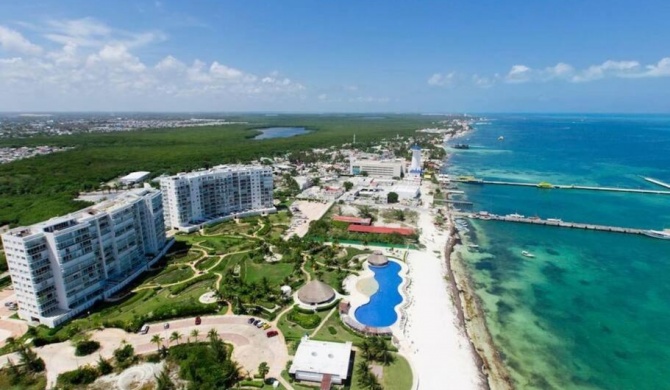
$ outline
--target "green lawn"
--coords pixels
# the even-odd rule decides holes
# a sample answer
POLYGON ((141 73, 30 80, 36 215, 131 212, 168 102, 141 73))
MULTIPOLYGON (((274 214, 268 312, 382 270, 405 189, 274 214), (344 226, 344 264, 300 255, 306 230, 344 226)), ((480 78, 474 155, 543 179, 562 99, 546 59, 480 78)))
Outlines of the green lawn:
MULTIPOLYGON (((383 376, 380 381, 384 390, 411 390, 413 381, 413 374, 410 366, 406 359, 395 352, 393 355, 394 360, 391 364, 383 367, 383 376)), ((350 390, 366 390, 366 388, 362 387, 358 384, 358 378, 359 376, 355 368, 359 360, 362 359, 357 352, 355 355, 353 369, 353 375, 351 379, 350 390)))
POLYGON ((195 275, 193 271, 189 266, 174 267, 176 266, 171 266, 167 268, 151 281, 161 285, 170 284, 186 280, 195 275))
POLYGON ((190 250, 171 254, 166 257, 169 264, 178 263, 186 263, 197 260, 203 256, 203 252, 200 250, 192 249, 190 250))
POLYGON ((242 268, 242 274, 243 280, 250 283, 253 282, 260 282, 265 277, 268 279, 270 284, 282 284, 284 279, 292 274, 293 270, 293 264, 280 262, 272 263, 263 262, 259 263, 247 260, 242 268))
POLYGON ((212 256, 200 261, 195 265, 196 269, 201 270, 206 270, 210 268, 216 264, 219 260, 219 256, 212 256))
POLYGON ((346 329, 339 318, 339 313, 334 313, 324 324, 317 334, 312 338, 316 340, 339 342, 353 341, 354 345, 358 345, 362 342, 364 338, 354 333, 350 330, 346 329))

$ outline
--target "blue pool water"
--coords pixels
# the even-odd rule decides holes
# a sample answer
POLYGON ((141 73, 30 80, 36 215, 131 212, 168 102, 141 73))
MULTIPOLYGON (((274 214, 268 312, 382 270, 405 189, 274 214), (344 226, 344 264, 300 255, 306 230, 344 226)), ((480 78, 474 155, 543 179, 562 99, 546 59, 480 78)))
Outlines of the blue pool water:
POLYGON ((404 300, 399 291, 399 287, 403 279, 399 274, 401 267, 398 263, 391 261, 386 265, 381 267, 369 266, 374 273, 374 277, 380 288, 370 297, 370 301, 364 305, 356 309, 355 314, 355 318, 362 324, 373 327, 385 327, 393 325, 397 320, 397 315, 394 308, 404 300))
POLYGON ((262 133, 253 138, 256 140, 270 139, 277 138, 283 138, 306 134, 310 132, 303 127, 270 127, 272 128, 258 129, 262 133))

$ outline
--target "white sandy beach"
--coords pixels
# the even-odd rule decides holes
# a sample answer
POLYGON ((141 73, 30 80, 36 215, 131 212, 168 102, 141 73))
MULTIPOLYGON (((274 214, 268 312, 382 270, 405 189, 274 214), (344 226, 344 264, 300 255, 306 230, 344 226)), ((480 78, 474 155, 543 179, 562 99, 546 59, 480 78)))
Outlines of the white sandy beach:
MULTIPOLYGON (((419 389, 480 389, 484 387, 469 340, 460 325, 454 303, 457 298, 452 298, 445 279, 446 271, 443 255, 447 239, 447 233, 438 231, 433 224, 433 219, 427 207, 420 210, 419 227, 422 231, 421 240, 427 249, 419 251, 410 251, 407 261, 410 269, 409 275, 411 283, 408 289, 412 304, 407 309, 408 318, 404 331, 409 356, 411 356, 416 374, 419 378, 419 389)), ((428 187, 422 186, 422 198, 426 206, 432 204, 432 197, 428 196, 428 187)))

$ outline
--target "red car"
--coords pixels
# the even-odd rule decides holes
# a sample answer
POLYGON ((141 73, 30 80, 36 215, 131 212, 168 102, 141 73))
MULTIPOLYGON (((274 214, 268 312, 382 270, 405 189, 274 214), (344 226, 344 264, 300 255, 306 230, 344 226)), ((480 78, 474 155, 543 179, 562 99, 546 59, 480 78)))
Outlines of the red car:
POLYGON ((275 330, 270 330, 272 331, 268 331, 266 334, 268 338, 274 337, 278 335, 278 332, 275 330))
POLYGON ((195 319, 195 325, 200 325, 201 323, 201 317, 199 316, 198 315, 195 319))

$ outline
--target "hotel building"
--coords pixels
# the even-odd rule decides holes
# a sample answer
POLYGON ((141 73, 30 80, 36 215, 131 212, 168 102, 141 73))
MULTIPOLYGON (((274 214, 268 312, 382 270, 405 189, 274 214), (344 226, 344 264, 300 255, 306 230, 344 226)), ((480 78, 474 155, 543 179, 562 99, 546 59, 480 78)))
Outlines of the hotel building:
POLYGON ((404 162, 401 160, 357 160, 352 158, 350 165, 350 174, 354 175, 358 175, 365 171, 370 177, 379 177, 390 178, 403 176, 403 170, 404 162))
POLYGON ((160 258, 168 248, 164 227, 162 195, 159 191, 152 189, 137 189, 77 212, 25 227, 14 228, 1 236, 19 309, 18 314, 20 318, 54 327, 68 320, 92 306, 96 302, 107 298, 120 290, 160 258))
POLYGON ((267 166, 222 165, 206 170, 183 173, 168 177, 162 178, 160 182, 165 204, 165 222, 168 229, 175 229, 187 231, 194 231, 204 224, 224 220, 235 217, 241 217, 264 213, 276 212, 273 203, 273 181, 272 168, 267 166))

